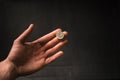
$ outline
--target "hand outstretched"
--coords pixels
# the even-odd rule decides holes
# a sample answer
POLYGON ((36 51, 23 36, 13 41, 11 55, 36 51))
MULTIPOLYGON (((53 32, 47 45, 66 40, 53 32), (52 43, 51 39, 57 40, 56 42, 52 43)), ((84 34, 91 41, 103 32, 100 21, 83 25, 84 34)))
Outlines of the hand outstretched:
MULTIPOLYGON (((28 29, 25 30, 14 42, 10 52, 6 60, 7 60, 12 63, 15 67, 16 72, 18 76, 21 76, 30 74, 39 70, 45 66, 58 58, 63 55, 63 51, 60 51, 60 50, 68 41, 66 39, 62 40, 58 40, 56 37, 56 33, 61 31, 61 29, 57 29, 48 34, 46 34, 46 35, 35 40, 30 42, 26 42, 26 40, 31 33, 34 27, 34 26, 35 25, 31 24, 28 29)), ((63 32, 66 38, 67 35, 67 32, 66 31, 63 32)))

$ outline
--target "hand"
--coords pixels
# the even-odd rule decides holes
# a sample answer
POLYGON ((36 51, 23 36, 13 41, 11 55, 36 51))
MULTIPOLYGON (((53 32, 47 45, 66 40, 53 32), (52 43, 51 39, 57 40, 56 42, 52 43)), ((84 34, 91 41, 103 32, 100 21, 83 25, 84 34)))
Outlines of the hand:
MULTIPOLYGON (((35 40, 30 42, 26 42, 26 40, 33 30, 34 26, 35 25, 31 24, 28 29, 23 32, 14 42, 10 52, 6 60, 7 60, 13 64, 15 68, 16 72, 19 75, 17 76, 22 76, 30 74, 39 70, 53 61, 57 59, 61 56, 63 55, 63 51, 59 51, 68 41, 66 39, 62 40, 58 40, 55 35, 56 35, 57 32, 61 31, 61 29, 57 29, 48 34, 47 34, 44 36, 35 40)), ((67 35, 67 32, 66 31, 63 32, 66 38, 67 35)))

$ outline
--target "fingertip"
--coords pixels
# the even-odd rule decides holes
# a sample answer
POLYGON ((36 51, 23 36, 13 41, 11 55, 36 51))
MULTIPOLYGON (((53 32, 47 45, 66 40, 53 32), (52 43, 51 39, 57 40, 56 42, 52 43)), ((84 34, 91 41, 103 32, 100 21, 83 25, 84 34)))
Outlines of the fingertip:
POLYGON ((30 24, 29 28, 30 27, 34 27, 34 24, 30 24))
POLYGON ((63 51, 59 51, 59 53, 65 53, 63 51))
POLYGON ((64 35, 68 35, 68 32, 67 31, 63 31, 64 35))
POLYGON ((60 28, 55 29, 59 32, 63 30, 60 28))
POLYGON ((31 25, 34 25, 32 22, 31 25))
POLYGON ((28 28, 26 29, 30 30, 33 30, 34 28, 34 24, 30 24, 28 28))
POLYGON ((65 53, 63 51, 59 51, 58 54, 63 55, 65 53))
POLYGON ((34 25, 32 22, 30 25, 34 25))

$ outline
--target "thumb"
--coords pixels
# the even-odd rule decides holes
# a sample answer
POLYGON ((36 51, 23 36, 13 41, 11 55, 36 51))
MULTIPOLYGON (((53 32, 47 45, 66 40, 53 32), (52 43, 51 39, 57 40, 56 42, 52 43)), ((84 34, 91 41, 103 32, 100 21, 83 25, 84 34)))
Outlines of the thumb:
POLYGON ((17 38, 17 41, 24 42, 25 42, 25 41, 30 35, 33 30, 34 26, 34 24, 30 24, 30 26, 17 38))

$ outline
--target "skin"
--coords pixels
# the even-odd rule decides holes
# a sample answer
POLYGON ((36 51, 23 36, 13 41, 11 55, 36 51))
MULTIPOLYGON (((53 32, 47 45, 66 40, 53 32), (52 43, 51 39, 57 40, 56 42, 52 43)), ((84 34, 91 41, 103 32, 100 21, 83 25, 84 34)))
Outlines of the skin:
MULTIPOLYGON (((57 29, 33 41, 29 42, 26 41, 28 37, 29 37, 32 32, 34 28, 34 24, 32 24, 15 40, 14 41, 14 42, 10 52, 8 56, 5 60, 0 62, 0 80, 14 80, 19 77, 22 76, 28 75, 33 73, 41 69, 47 65, 54 61, 63 55, 63 51, 60 51, 60 49, 64 46, 65 46, 68 41, 66 38, 62 40, 57 39, 55 34, 59 32, 63 30, 59 29, 57 29)), ((62 32, 64 33, 65 37, 69 34, 65 31, 62 32)))

